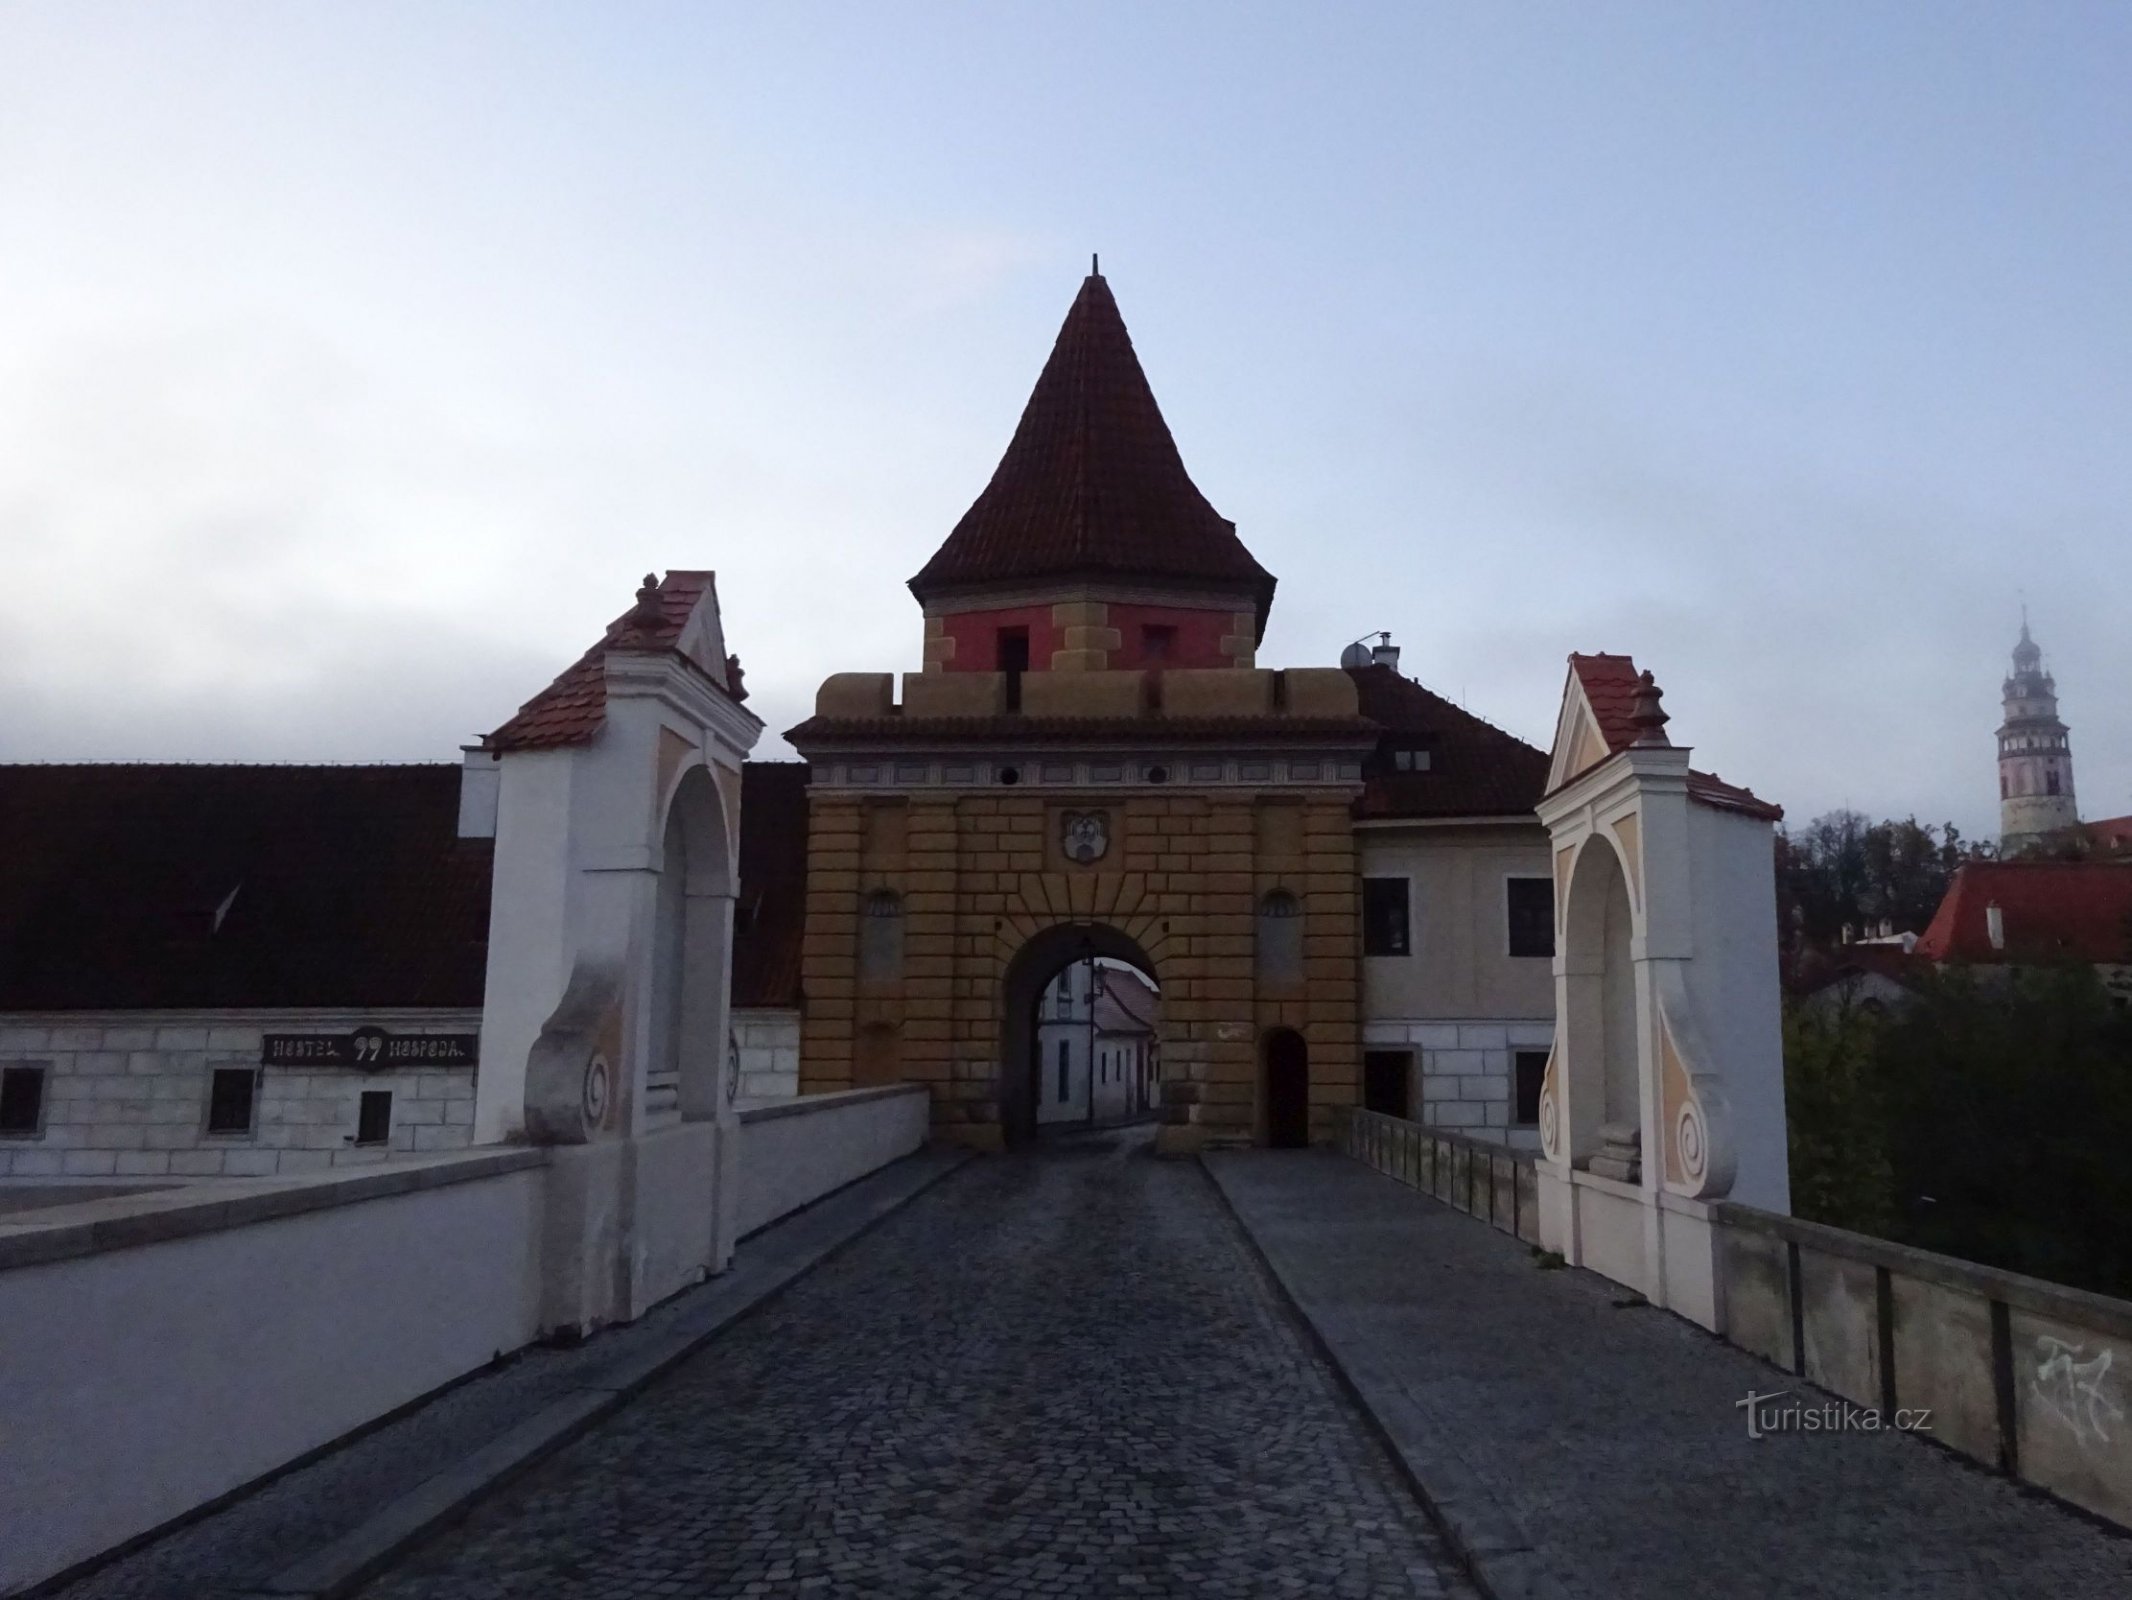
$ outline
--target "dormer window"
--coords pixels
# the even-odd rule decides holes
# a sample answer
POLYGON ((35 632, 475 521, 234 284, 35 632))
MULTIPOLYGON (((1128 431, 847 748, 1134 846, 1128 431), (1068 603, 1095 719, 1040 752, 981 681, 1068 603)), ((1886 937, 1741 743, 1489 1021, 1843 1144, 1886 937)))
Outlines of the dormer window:
POLYGON ((1398 747, 1389 752, 1391 770, 1402 773, 1427 771, 1431 769, 1431 751, 1425 748, 1411 747, 1398 747))

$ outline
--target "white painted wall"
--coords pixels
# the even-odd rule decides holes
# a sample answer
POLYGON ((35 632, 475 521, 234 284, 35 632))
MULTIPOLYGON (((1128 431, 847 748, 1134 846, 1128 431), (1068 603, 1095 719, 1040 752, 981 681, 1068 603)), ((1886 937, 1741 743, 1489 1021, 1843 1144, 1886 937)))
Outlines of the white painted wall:
POLYGON ((1546 957, 1511 957, 1508 952, 1508 877, 1547 878, 1552 870, 1546 833, 1536 819, 1529 825, 1367 827, 1356 831, 1359 871, 1364 878, 1402 878, 1408 881, 1410 955, 1372 956, 1362 960, 1364 1020, 1481 1018, 1530 1021, 1551 1019, 1554 1013, 1552 967, 1546 957))
POLYGON ((899 1085, 800 1097, 783 1103, 747 1108, 740 1112, 738 1231, 743 1236, 923 1146, 930 1116, 930 1093, 921 1085, 899 1085))
POLYGON ((482 1036, 489 1069, 483 1076, 477 1101, 475 1140, 492 1144, 524 1128, 525 1061, 567 983, 565 932, 575 877, 570 847, 572 751, 515 752, 501 767, 495 824, 495 860, 512 868, 493 875, 482 1036))
POLYGON ((1683 972, 1701 1026, 1723 1074, 1737 1156, 1737 1173, 1727 1198, 1778 1214, 1789 1212, 1788 1146, 1783 1072, 1781 998, 1778 982, 1778 923, 1774 885, 1774 835, 1769 823, 1703 806, 1688 807, 1688 829, 1695 888, 1691 901, 1696 957, 1683 972))
POLYGON ((1553 1022, 1498 1018, 1439 1020, 1388 1018, 1365 1022, 1363 1050, 1409 1051, 1414 1061, 1409 1081, 1409 1113, 1415 1121, 1522 1149, 1538 1150, 1538 1125, 1515 1123, 1515 1057, 1521 1051, 1545 1053, 1552 1046, 1553 1022))
POLYGON ((0 1178, 257 1176, 311 1172, 467 1147, 474 1127, 475 1068, 422 1067, 372 1073, 343 1068, 260 1067, 264 1033, 345 1033, 372 1025, 398 1035, 477 1033, 480 1011, 421 1010, 359 1011, 280 1010, 18 1014, 0 1016, 0 1066, 43 1066, 46 1070, 43 1128, 34 1136, 0 1136, 0 1178), (213 1071, 226 1068, 261 1070, 251 1132, 209 1135, 205 1127, 213 1071), (377 1089, 392 1093, 390 1136, 384 1145, 354 1146, 360 1095, 377 1089))
POLYGON ((746 1101, 789 1099, 798 1094, 800 1015, 796 1009, 736 1008, 731 1013, 731 1030, 740 1060, 739 1100, 746 1101))
POLYGON ((44 1241, 86 1240, 89 1218, 156 1216, 170 1229, 259 1195, 316 1203, 313 1210, 28 1265, 7 1265, 29 1228, 0 1237, 0 1418, 0 1485, 5 1485, 0 1591, 35 1582, 179 1515, 533 1340, 537 1333, 542 1154, 529 1150, 442 1156, 421 1166, 430 1187, 376 1195, 403 1167, 187 1189, 39 1211, 26 1221, 44 1241))

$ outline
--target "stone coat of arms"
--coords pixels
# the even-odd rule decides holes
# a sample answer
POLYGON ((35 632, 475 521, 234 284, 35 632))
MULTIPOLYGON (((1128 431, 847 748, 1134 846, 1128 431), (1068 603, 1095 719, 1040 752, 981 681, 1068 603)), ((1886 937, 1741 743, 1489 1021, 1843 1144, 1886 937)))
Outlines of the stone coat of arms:
POLYGON ((1061 818, 1061 847, 1067 858, 1076 863, 1086 865, 1103 857, 1107 851, 1109 840, 1108 815, 1103 812, 1064 812, 1061 818))

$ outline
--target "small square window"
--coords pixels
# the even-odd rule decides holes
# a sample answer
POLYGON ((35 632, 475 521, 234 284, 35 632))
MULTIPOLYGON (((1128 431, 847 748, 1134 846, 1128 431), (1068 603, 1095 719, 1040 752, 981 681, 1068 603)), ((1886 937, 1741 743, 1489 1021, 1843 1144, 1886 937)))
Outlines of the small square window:
POLYGON ((1141 631, 1142 656, 1145 661, 1160 662, 1169 660, 1173 656, 1177 631, 1172 625, 1144 625, 1141 631))
POLYGON ((391 1126, 392 1091, 387 1090, 365 1090, 360 1093, 359 1100, 357 1129, 354 1140, 357 1145, 382 1145, 389 1141, 391 1126))
POLYGON ((1408 880, 1403 878, 1366 878, 1363 883, 1363 948, 1366 956, 1406 956, 1411 950, 1408 896, 1408 880))
POLYGON ((1539 1106, 1549 1053, 1542 1051, 1517 1051, 1514 1055, 1515 1123, 1522 1126, 1537 1125, 1539 1118, 1539 1106))
POLYGON ((1554 912, 1552 879, 1543 877, 1512 877, 1506 882, 1508 952, 1511 957, 1551 957, 1554 953, 1554 912))
POLYGON ((249 1068, 215 1069, 211 1081, 207 1128, 208 1134, 246 1134, 253 1131, 258 1070, 249 1068))
POLYGON ((34 1138, 42 1133, 46 1067, 21 1065, 0 1069, 0 1137, 34 1138))

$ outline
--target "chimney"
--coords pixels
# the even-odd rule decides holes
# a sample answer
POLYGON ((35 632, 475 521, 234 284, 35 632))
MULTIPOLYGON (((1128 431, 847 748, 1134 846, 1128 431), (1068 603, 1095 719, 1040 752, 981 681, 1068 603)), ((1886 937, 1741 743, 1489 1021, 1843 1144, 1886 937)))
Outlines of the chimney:
POLYGON ((1387 667, 1397 671, 1400 657, 1400 648, 1392 643, 1389 631, 1379 633, 1379 642, 1371 649, 1370 658, 1373 665, 1387 667))
POLYGON ((1985 915, 1987 936, 1992 950, 2002 952, 2006 949, 2003 910, 1995 900, 1987 905, 1985 915))

